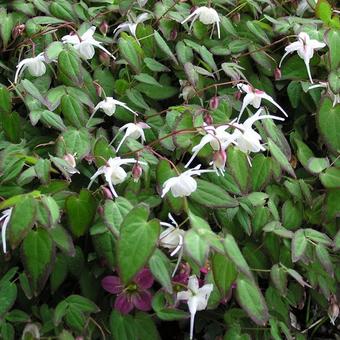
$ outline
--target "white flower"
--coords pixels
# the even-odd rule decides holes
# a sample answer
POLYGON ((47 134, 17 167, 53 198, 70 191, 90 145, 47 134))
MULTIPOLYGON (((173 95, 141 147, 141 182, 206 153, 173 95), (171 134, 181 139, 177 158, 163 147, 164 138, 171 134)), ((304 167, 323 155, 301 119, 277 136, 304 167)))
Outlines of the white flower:
POLYGON ((88 188, 89 189, 94 181, 99 175, 103 174, 107 183, 108 183, 110 189, 112 193, 115 197, 119 197, 118 196, 113 186, 124 182, 127 177, 127 173, 122 167, 122 165, 133 164, 137 163, 146 165, 146 163, 131 158, 125 159, 121 159, 119 156, 114 158, 109 158, 106 165, 100 167, 94 175, 90 178, 90 182, 88 188))
POLYGON ((204 129, 207 134, 201 139, 200 143, 193 147, 192 151, 193 155, 192 156, 185 166, 187 169, 193 160, 204 146, 209 143, 213 150, 217 151, 220 150, 225 150, 230 144, 234 142, 234 135, 229 133, 225 131, 227 129, 231 127, 228 125, 223 125, 216 128, 212 126, 206 125, 208 126, 204 126, 204 129))
POLYGON ((3 211, 2 210, 2 215, 0 218, 0 222, 2 222, 1 232, 2 244, 3 248, 3 252, 5 253, 7 252, 6 239, 6 230, 11 217, 12 212, 13 208, 10 208, 3 211))
POLYGON ((333 107, 340 103, 340 95, 339 93, 335 94, 333 92, 330 88, 329 83, 327 82, 319 82, 319 84, 313 85, 308 88, 308 90, 311 90, 317 88, 326 88, 327 90, 328 95, 332 98, 333 102, 333 107))
POLYGON ((185 231, 179 228, 180 227, 169 212, 168 216, 172 223, 172 224, 165 222, 160 222, 161 226, 167 227, 160 235, 159 240, 161 246, 168 249, 172 251, 170 256, 175 256, 178 252, 178 258, 177 263, 172 274, 173 277, 176 272, 180 263, 183 253, 183 243, 185 231))
POLYGON ((289 54, 296 51, 299 57, 303 59, 306 66, 309 78, 311 83, 313 84, 313 81, 311 75, 309 63, 312 58, 314 54, 314 50, 320 49, 326 46, 326 44, 310 38, 308 34, 304 32, 300 32, 298 36, 298 41, 292 43, 288 45, 285 49, 286 53, 283 56, 278 66, 281 67, 281 64, 285 57, 289 54))
POLYGON ((164 182, 161 197, 163 198, 168 192, 170 190, 174 197, 181 197, 188 196, 197 189, 197 184, 196 180, 191 177, 194 175, 199 175, 206 172, 214 172, 214 170, 199 170, 201 166, 200 164, 194 168, 186 171, 178 176, 170 178, 164 182))
POLYGON ((150 126, 145 123, 141 122, 137 123, 130 123, 126 124, 119 129, 119 131, 121 131, 126 130, 124 136, 120 142, 116 150, 118 152, 121 146, 128 137, 135 139, 135 140, 141 137, 142 142, 144 143, 145 141, 145 137, 143 129, 150 128, 150 126))
POLYGON ((88 125, 90 121, 98 110, 102 109, 107 116, 111 116, 115 113, 117 105, 120 106, 138 116, 138 113, 129 108, 126 103, 117 100, 111 97, 106 97, 104 100, 99 102, 95 107, 93 112, 88 121, 87 125, 88 125))
POLYGON ((243 152, 247 154, 250 152, 255 152, 264 151, 265 149, 261 142, 262 138, 260 134, 253 130, 252 125, 257 121, 263 119, 274 119, 283 121, 283 118, 271 115, 261 115, 263 108, 260 108, 253 116, 249 118, 242 124, 236 123, 234 124, 235 128, 236 128, 234 132, 236 135, 235 139, 237 143, 237 147, 243 152))
POLYGON ((18 79, 24 71, 27 68, 29 72, 32 76, 39 77, 45 74, 46 70, 46 66, 45 63, 46 61, 44 56, 44 52, 41 53, 35 57, 31 58, 27 58, 19 62, 17 66, 15 67, 17 68, 15 76, 14 83, 17 83, 18 79))
POLYGON ((213 290, 213 284, 206 284, 200 288, 199 287, 198 278, 194 275, 189 277, 188 286, 187 285, 188 290, 177 293, 177 300, 186 300, 188 305, 189 310, 191 315, 190 322, 190 339, 193 339, 194 323, 195 316, 196 312, 206 309, 207 305, 210 295, 213 290))
POLYGON ((245 93, 246 93, 245 97, 244 97, 240 113, 237 121, 238 123, 240 119, 242 114, 245 109, 249 104, 253 106, 253 107, 257 109, 260 107, 262 99, 263 99, 267 100, 273 104, 283 112, 286 117, 288 117, 287 113, 286 113, 280 105, 274 101, 274 99, 263 91, 255 88, 250 85, 245 84, 240 82, 237 86, 240 92, 245 93))
POLYGON ((92 59, 95 53, 94 46, 99 48, 109 55, 114 59, 116 58, 96 40, 93 38, 96 28, 95 26, 91 26, 79 39, 79 36, 75 34, 73 35, 66 35, 60 39, 65 43, 71 44, 78 52, 81 57, 86 60, 88 59, 92 59))
POLYGON ((183 24, 193 18, 189 29, 191 30, 194 23, 198 18, 203 24, 208 25, 213 24, 213 31, 216 24, 217 28, 218 38, 220 38, 220 19, 218 14, 216 10, 212 8, 204 6, 200 7, 199 7, 184 20, 180 23, 183 24))
POLYGON ((147 13, 141 13, 134 21, 130 20, 121 24, 115 29, 113 33, 114 33, 113 39, 115 42, 117 38, 120 33, 121 32, 125 31, 126 32, 130 32, 130 34, 134 36, 136 39, 137 41, 136 32, 136 31, 138 24, 143 22, 149 19, 149 14, 147 13))

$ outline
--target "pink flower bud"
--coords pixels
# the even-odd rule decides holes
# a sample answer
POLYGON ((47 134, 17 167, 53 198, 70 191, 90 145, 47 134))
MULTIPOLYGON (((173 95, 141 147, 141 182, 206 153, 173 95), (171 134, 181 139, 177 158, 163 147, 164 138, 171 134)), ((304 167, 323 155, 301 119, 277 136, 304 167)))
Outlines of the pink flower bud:
POLYGON ((103 90, 100 84, 95 81, 93 81, 93 84, 95 88, 97 96, 100 97, 101 97, 102 93, 102 89, 103 90))
POLYGON ((143 172, 141 165, 139 163, 135 163, 132 169, 132 176, 135 182, 139 182, 138 181, 142 174, 142 170, 143 172))
POLYGON ((110 199, 112 200, 113 198, 113 194, 112 196, 111 189, 110 191, 107 187, 103 186, 102 189, 104 196, 106 199, 110 199))
POLYGON ((219 97, 217 96, 213 96, 210 100, 209 105, 211 110, 216 110, 218 108, 219 104, 219 97))
POLYGON ((26 26, 24 25, 26 24, 22 24, 15 26, 12 30, 12 35, 13 39, 15 39, 23 34, 24 31, 26 26))
POLYGON ((333 325, 335 324, 335 320, 338 318, 339 314, 339 305, 336 303, 331 303, 328 309, 328 313, 330 320, 333 325))
POLYGON ((280 68, 276 67, 278 68, 275 68, 274 73, 274 77, 276 81, 281 79, 281 72, 280 68))
POLYGON ((170 40, 172 41, 176 40, 178 33, 179 32, 175 29, 171 31, 170 36, 170 40))
POLYGON ((107 32, 108 32, 109 26, 107 22, 105 21, 104 21, 100 24, 99 28, 100 32, 104 35, 106 36, 107 32))
POLYGON ((72 167, 75 168, 76 166, 76 161, 74 155, 67 153, 69 154, 64 155, 63 159, 72 167))
POLYGON ((85 156, 84 159, 89 163, 87 164, 92 164, 92 163, 95 159, 95 157, 93 155, 89 154, 85 156))
POLYGON ((232 18, 232 19, 234 23, 239 23, 240 21, 240 16, 241 18, 240 13, 237 13, 233 15, 232 18))
POLYGON ((104 214, 104 208, 102 206, 98 206, 97 209, 98 214, 101 216, 104 214))
POLYGON ((106 53, 104 51, 100 51, 99 55, 99 59, 102 64, 106 66, 110 66, 111 60, 110 56, 106 53))
POLYGON ((213 156, 213 160, 214 164, 217 168, 224 169, 226 161, 227 155, 226 157, 226 152, 223 150, 218 150, 220 151, 216 151, 213 156))
POLYGON ((208 113, 206 114, 205 114, 204 118, 204 122, 208 125, 212 125, 213 123, 213 117, 208 113))
POLYGON ((237 93, 236 91, 234 95, 236 100, 240 100, 242 92, 241 94, 241 91, 237 91, 237 93))

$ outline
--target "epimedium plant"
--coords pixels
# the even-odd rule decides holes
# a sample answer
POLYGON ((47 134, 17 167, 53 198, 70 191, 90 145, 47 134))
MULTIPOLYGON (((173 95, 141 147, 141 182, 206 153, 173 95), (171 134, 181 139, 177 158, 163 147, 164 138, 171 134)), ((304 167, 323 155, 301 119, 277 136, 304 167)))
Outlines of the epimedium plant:
POLYGON ((316 336, 332 337, 338 329, 340 176, 340 81, 340 21, 335 2, 307 0, 280 4, 271 1, 95 0, 24 1, 1 2, 0 119, 1 229, 0 338, 117 339, 216 338, 233 339, 307 339, 316 336))

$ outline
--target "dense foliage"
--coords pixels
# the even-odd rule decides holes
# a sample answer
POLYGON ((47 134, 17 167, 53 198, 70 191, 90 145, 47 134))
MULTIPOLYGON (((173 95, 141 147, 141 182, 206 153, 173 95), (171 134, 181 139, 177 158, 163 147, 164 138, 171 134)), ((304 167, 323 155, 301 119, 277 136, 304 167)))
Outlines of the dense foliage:
POLYGON ((208 339, 310 339, 314 337, 334 337, 339 328, 339 315, 340 247, 340 23, 335 1, 217 0, 210 1, 162 0, 16 0, 0 2, 0 83, 0 221, 3 253, 0 257, 0 339, 100 339, 133 340, 201 338, 208 339))

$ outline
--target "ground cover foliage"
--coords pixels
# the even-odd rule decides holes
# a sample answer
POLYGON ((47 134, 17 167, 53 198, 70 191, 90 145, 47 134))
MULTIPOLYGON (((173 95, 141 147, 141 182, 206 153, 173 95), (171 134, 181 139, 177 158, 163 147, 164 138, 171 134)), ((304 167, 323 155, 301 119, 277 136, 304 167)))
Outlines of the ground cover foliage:
POLYGON ((0 339, 189 339, 292 339, 335 338, 338 331, 339 256, 340 176, 340 23, 335 1, 217 0, 212 1, 132 0, 17 0, 0 2, 0 83, 0 221, 3 252, 0 257, 0 339))

